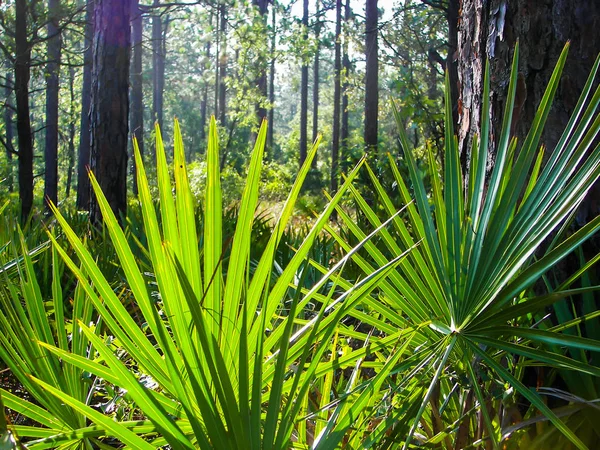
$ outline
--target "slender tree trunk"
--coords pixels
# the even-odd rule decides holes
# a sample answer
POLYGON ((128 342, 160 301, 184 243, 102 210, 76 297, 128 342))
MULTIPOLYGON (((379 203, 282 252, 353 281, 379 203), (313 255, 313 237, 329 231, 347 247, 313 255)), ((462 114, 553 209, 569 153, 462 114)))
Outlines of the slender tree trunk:
MULTIPOLYGON (((70 105, 69 116, 70 118, 68 132, 68 162, 67 177, 65 198, 68 199, 70 196, 72 186, 72 182, 75 160, 75 145, 76 125, 75 118, 77 114, 76 111, 76 102, 74 85, 75 81, 75 67, 70 64, 69 71, 69 87, 70 105)), ((68 61, 70 62, 70 57, 68 61)))
MULTIPOLYGON (((304 54, 302 55, 301 78, 301 91, 300 114, 300 138, 299 163, 302 167, 307 155, 307 124, 308 102, 308 63, 304 54)), ((303 0, 303 15, 302 19, 303 31, 303 40, 308 41, 308 0, 303 0)))
POLYGON ((365 42, 366 64, 365 89, 365 110, 364 137, 366 150, 377 153, 378 131, 378 101, 379 97, 378 86, 378 15, 377 0, 366 0, 365 42))
POLYGON ((221 125, 225 127, 226 121, 226 90, 225 79, 227 75, 227 10, 226 5, 222 4, 219 9, 220 13, 220 46, 218 54, 219 59, 218 64, 219 75, 218 78, 218 96, 219 102, 218 111, 218 115, 221 125))
POLYGON ((13 113, 12 105, 10 105, 10 99, 13 88, 13 80, 11 72, 7 72, 6 75, 5 96, 7 104, 4 110, 4 117, 6 141, 5 141, 7 161, 6 175, 8 190, 12 193, 14 188, 13 185, 13 177, 12 158, 14 150, 13 113))
MULTIPOLYGON (((318 121, 319 115, 319 87, 320 79, 319 81, 320 73, 320 33, 322 25, 320 17, 320 0, 316 0, 316 11, 315 15, 317 19, 315 26, 315 36, 316 46, 313 67, 313 107, 312 130, 312 141, 314 142, 317 138, 319 131, 318 121)), ((312 167, 317 168, 317 155, 316 155, 312 162, 312 167)))
MULTIPOLYGON (((91 131, 92 136, 91 159, 91 167, 104 193, 111 208, 118 217, 126 215, 127 199, 127 173, 128 121, 129 103, 128 92, 131 39, 130 16, 131 9, 130 0, 96 0, 94 12, 95 20, 92 77, 91 131)), ((95 196, 92 196, 90 210, 92 222, 97 223, 102 219, 95 196)))
MULTIPOLYGON (((259 124, 265 118, 267 117, 267 110, 265 104, 267 97, 267 60, 266 53, 261 50, 258 55, 256 62, 258 67, 256 83, 257 89, 258 87, 259 98, 255 108, 256 110, 256 114, 259 124)), ((266 35, 267 25, 267 13, 269 0, 253 0, 254 5, 258 8, 261 23, 266 35)))
MULTIPOLYGON (((343 72, 342 95, 341 128, 341 145, 342 161, 348 160, 344 156, 347 152, 348 148, 349 128, 349 108, 348 97, 349 83, 348 81, 351 68, 348 50, 349 50, 350 19, 351 15, 350 0, 346 0, 344 15, 344 30, 343 53, 342 60, 343 72)), ((346 169, 343 165, 343 161, 342 164, 342 172, 346 169)))
MULTIPOLYGON (((208 103, 208 89, 207 70, 207 66, 206 61, 210 61, 211 47, 211 41, 209 40, 205 46, 205 52, 206 54, 204 62, 202 66, 202 70, 203 84, 204 84, 200 109, 200 152, 203 153, 204 142, 206 138, 207 109, 208 103)), ((211 12, 210 20, 211 26, 213 21, 213 16, 211 12)))
POLYGON ((46 69, 46 117, 45 140, 45 173, 44 196, 47 202, 58 203, 58 113, 59 91, 60 87, 59 82, 59 76, 61 53, 61 35, 59 27, 59 18, 60 0, 49 0, 48 5, 48 13, 49 19, 47 27, 48 40, 47 45, 47 53, 48 61, 46 69))
MULTIPOLYGON (((158 9, 155 9, 155 14, 152 20, 152 38, 153 60, 153 114, 154 118, 158 123, 162 132, 163 120, 163 104, 164 84, 165 62, 163 31, 163 21, 158 9)), ((160 0, 153 0, 153 6, 159 6, 160 0)))
MULTIPOLYGON (((143 117, 144 113, 143 96, 143 78, 142 55, 143 48, 142 44, 143 34, 142 36, 143 26, 142 13, 139 7, 139 0, 132 0, 131 3, 132 8, 131 13, 132 41, 133 59, 132 63, 131 84, 131 126, 132 134, 135 138, 141 155, 144 156, 144 122, 143 117)), ((135 161, 134 162, 133 192, 136 196, 138 191, 135 161)))
POLYGON ((91 135, 90 124, 91 91, 92 79, 92 60, 94 24, 94 0, 86 0, 86 20, 84 40, 84 60, 81 105, 80 136, 78 156, 77 195, 77 208, 80 210, 89 210, 90 192, 90 184, 87 172, 90 162, 91 135))
POLYGON ((336 0, 336 15, 335 38, 334 73, 334 100, 332 142, 331 167, 331 177, 330 184, 332 193, 336 192, 338 187, 338 178, 340 134, 340 113, 341 79, 341 14, 342 4, 341 0, 336 0))
POLYGON ((272 9, 272 16, 271 45, 270 51, 271 57, 269 75, 269 88, 268 92, 269 96, 268 124, 267 139, 267 157, 274 160, 274 114, 275 92, 274 90, 275 86, 275 73, 276 51, 276 11, 275 2, 273 2, 272 9))
POLYGON ((30 67, 31 61, 31 46, 27 34, 27 12, 28 4, 27 0, 15 0, 15 49, 16 53, 15 64, 15 94, 17 114, 18 155, 19 167, 19 195, 21 203, 21 222, 25 222, 31 213, 33 204, 33 140, 30 117, 29 94, 30 67))

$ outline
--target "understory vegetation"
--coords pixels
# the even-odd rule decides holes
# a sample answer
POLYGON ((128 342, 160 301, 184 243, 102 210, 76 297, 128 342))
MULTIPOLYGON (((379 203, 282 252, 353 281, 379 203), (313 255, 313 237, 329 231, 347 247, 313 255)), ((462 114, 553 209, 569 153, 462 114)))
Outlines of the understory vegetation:
POLYGON ((54 205, 45 226, 32 222, 20 229, 10 203, 3 205, 0 226, 0 408, 0 448, 265 449, 406 448, 462 449, 469 448, 542 449, 597 448, 600 440, 598 401, 600 389, 600 312, 595 297, 600 282, 592 269, 600 256, 586 254, 583 245, 600 228, 600 216, 576 228, 576 212, 600 173, 600 150, 598 146, 600 89, 595 87, 597 60, 572 117, 552 154, 546 158, 540 140, 569 48, 562 53, 525 141, 518 142, 510 136, 517 88, 517 46, 500 135, 490 142, 489 67, 485 72, 482 134, 471 144, 468 172, 462 174, 458 144, 453 131, 450 93, 446 79, 445 142, 442 164, 431 148, 417 156, 405 134, 403 113, 392 104, 402 155, 375 167, 363 156, 322 205, 300 205, 300 211, 317 209, 314 218, 298 220, 298 203, 320 143, 317 139, 278 207, 260 207, 265 177, 289 176, 263 164, 268 124, 258 131, 242 190, 231 193, 220 167, 219 135, 213 118, 202 168, 188 167, 178 121, 173 126, 174 152, 168 156, 156 127, 156 173, 149 174, 135 143, 138 198, 132 200, 127 217, 116 217, 92 173, 90 178, 102 215, 102 225, 91 226, 86 216, 54 205), (569 257, 577 268, 564 276, 555 267, 569 257), (496 162, 488 172, 488 153, 493 146, 496 162), (189 175, 201 169, 203 180, 189 175))

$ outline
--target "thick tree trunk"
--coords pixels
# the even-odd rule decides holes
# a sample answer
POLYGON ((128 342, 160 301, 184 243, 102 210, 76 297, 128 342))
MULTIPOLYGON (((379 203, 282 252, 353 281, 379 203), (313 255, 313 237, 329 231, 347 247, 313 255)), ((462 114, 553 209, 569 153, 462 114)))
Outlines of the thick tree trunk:
MULTIPOLYGON (((139 6, 139 0, 131 0, 131 6, 132 48, 133 52, 133 56, 131 76, 131 131, 137 142, 141 156, 144 156, 144 122, 143 117, 144 113, 143 96, 143 78, 142 55, 143 48, 142 44, 143 34, 142 36, 143 26, 142 13, 139 6)), ((134 160, 133 194, 137 195, 138 191, 135 164, 134 160)))
MULTIPOLYGON (((94 36, 92 80, 91 131, 92 138, 91 157, 91 167, 104 193, 111 208, 118 217, 126 214, 127 200, 127 166, 128 120, 129 104, 128 93, 131 35, 130 22, 131 0, 96 0, 94 12, 94 36)), ((91 221, 96 222, 101 221, 101 215, 94 195, 90 205, 91 221)))
MULTIPOLYGON (((164 85, 165 63, 165 48, 163 36, 163 22, 159 10, 155 7, 155 14, 152 20, 152 38, 153 60, 153 115, 162 130, 163 120, 163 103, 164 85)), ((159 6, 160 0, 153 0, 153 6, 159 6)))
POLYGON ((45 139, 45 173, 44 196, 47 202, 58 203, 58 114, 59 92, 60 87, 59 82, 59 76, 61 53, 61 35, 59 27, 59 18, 60 0, 49 0, 48 5, 48 14, 49 18, 47 28, 48 41, 47 42, 47 53, 48 61, 46 69, 46 116, 45 139))
POLYGON ((7 160, 6 175, 7 184, 9 192, 13 192, 13 177, 12 158, 14 150, 13 113, 12 105, 9 103, 13 88, 13 80, 12 75, 9 71, 6 75, 5 96, 7 104, 4 109, 5 139, 6 137, 5 143, 7 160))
POLYGON ((30 117, 29 96, 29 89, 31 54, 31 46, 28 40, 27 27, 27 12, 28 4, 27 0, 15 0, 15 49, 16 53, 15 64, 15 93, 17 116, 18 154, 19 168, 19 195, 21 203, 21 221, 25 222, 31 213, 33 202, 33 140, 30 117))
POLYGON ((379 97, 378 86, 378 15, 377 0, 366 0, 365 42, 366 64, 365 89, 365 111, 364 136, 366 151, 377 152, 378 130, 378 101, 379 97))
POLYGON ((91 91, 92 81, 92 61, 94 22, 94 0, 86 0, 86 20, 84 40, 84 60, 82 90, 81 103, 80 135, 78 155, 77 194, 77 208, 80 210, 89 210, 90 192, 90 184, 87 172, 90 162, 91 135, 90 124, 91 91))
MULTIPOLYGON (((460 86, 458 138, 461 150, 467 154, 474 134, 479 134, 482 102, 482 92, 485 58, 490 59, 491 83, 491 100, 490 104, 491 122, 490 143, 498 139, 505 103, 514 46, 519 39, 520 52, 516 102, 513 112, 513 134, 522 142, 529 128, 559 55, 567 41, 571 39, 571 47, 556 96, 541 140, 550 153, 557 142, 575 106, 596 57, 600 50, 600 3, 586 0, 544 0, 540 2, 495 0, 488 2, 481 0, 461 0, 460 8, 461 12, 458 31, 458 70, 460 86)), ((494 148, 492 144, 489 157, 491 167, 494 157, 494 148)))
MULTIPOLYGON (((308 105, 308 63, 306 60, 305 55, 302 55, 301 76, 301 90, 300 113, 300 131, 299 154, 299 166, 303 165, 307 155, 307 145, 308 105)), ((308 41, 308 0, 303 0, 303 14, 302 18, 303 34, 303 40, 308 41)))
MULTIPOLYGON (((317 137, 319 132, 319 128, 318 124, 319 120, 319 89, 320 79, 319 81, 320 73, 320 35, 322 24, 320 16, 321 12, 320 7, 320 0, 316 0, 316 10, 315 14, 316 18, 315 31, 315 36, 316 46, 313 67, 313 106, 312 129, 312 138, 313 144, 317 137)), ((316 169, 317 163, 317 156, 316 154, 312 162, 312 167, 316 169)))
POLYGON ((338 187, 338 180, 340 133, 340 113, 341 79, 341 14, 342 4, 341 0, 336 0, 336 15, 335 38, 334 65, 334 96, 333 100, 334 104, 333 117, 332 142, 331 165, 330 185, 332 193, 336 192, 338 187))

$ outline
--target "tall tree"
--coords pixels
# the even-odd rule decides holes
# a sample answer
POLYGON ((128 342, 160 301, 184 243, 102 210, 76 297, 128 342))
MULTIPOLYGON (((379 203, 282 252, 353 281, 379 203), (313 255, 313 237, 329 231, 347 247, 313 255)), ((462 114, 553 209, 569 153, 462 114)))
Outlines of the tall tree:
POLYGON ((84 46, 84 55, 83 78, 81 92, 81 107, 80 134, 78 156, 77 179, 77 198, 76 205, 79 210, 89 210, 90 192, 90 184, 87 172, 90 162, 91 140, 90 117, 92 75, 92 60, 94 25, 94 0, 86 0, 86 9, 84 38, 83 42, 84 46))
POLYGON ((13 121, 13 106, 10 102, 13 88, 13 80, 11 72, 7 72, 5 86, 4 85, 5 93, 5 100, 6 104, 4 110, 5 140, 3 144, 5 147, 7 159, 6 178, 9 192, 13 192, 13 178, 12 157, 15 150, 13 140, 14 140, 13 121))
MULTIPOLYGON (((131 111, 130 118, 132 134, 136 139, 141 155, 144 155, 144 122, 143 117, 144 113, 143 96, 143 83, 142 50, 143 52, 142 38, 143 24, 142 13, 140 9, 139 0, 131 0, 131 24, 133 57, 131 75, 131 111)), ((137 177, 133 176, 133 191, 137 196, 137 177)))
POLYGON ((272 22, 271 29, 271 38, 269 79, 268 96, 269 94, 268 126, 267 137, 267 157, 274 158, 274 112, 275 94, 276 46, 276 7, 275 0, 273 0, 272 8, 271 15, 272 13, 271 22, 272 22))
POLYGON ((227 66, 228 62, 227 53, 227 5, 223 2, 219 7, 219 11, 220 25, 218 30, 219 38, 219 46, 216 55, 218 59, 217 70, 218 70, 217 83, 218 89, 214 92, 218 93, 218 117, 223 127, 226 122, 226 88, 225 79, 227 75, 227 66))
MULTIPOLYGON (((567 41, 571 41, 569 55, 542 139, 547 149, 552 150, 558 141, 575 105, 596 57, 600 51, 600 35, 598 31, 600 12, 600 3, 585 0, 533 2, 522 0, 507 2, 496 0, 489 2, 481 0, 463 0, 461 6, 462 14, 458 30, 458 74, 460 82, 460 116, 458 134, 460 149, 468 149, 474 134, 479 134, 482 99, 482 87, 486 57, 490 59, 490 69, 492 74, 490 102, 491 122, 490 137, 497 137, 501 124, 514 46, 519 39, 520 51, 516 104, 513 111, 513 132, 521 143, 530 127, 536 110, 559 55, 567 41)), ((494 151, 492 142, 489 158, 493 161, 494 151)))
POLYGON ((337 191, 338 185, 339 150, 340 140, 340 113, 341 79, 341 14, 342 4, 341 0, 336 0, 336 14, 335 37, 334 66, 334 96, 333 100, 334 104, 333 115, 332 140, 331 167, 330 181, 331 193, 337 191))
MULTIPOLYGON (((130 17, 131 9, 130 0, 96 0, 94 10, 94 23, 91 120, 91 167, 104 193, 111 208, 118 217, 126 213, 127 199, 127 159, 129 98, 128 96, 131 38, 130 17)), ((94 195, 90 203, 91 221, 96 222, 101 220, 100 210, 94 195)))
POLYGON ((28 8, 34 11, 37 6, 37 0, 30 1, 24 0, 15 0, 15 94, 17 117, 18 153, 19 169, 19 195, 21 203, 21 219, 23 223, 29 217, 33 204, 33 139, 30 116, 29 87, 32 45, 28 37, 28 8))
MULTIPOLYGON (((308 62, 304 51, 301 57, 301 91, 300 114, 300 142, 299 163, 302 167, 307 155, 307 124, 308 102, 308 62)), ((308 0, 303 0, 302 33, 303 42, 306 44, 308 40, 308 23, 309 7, 308 0)))
POLYGON ((164 90, 165 68, 166 46, 166 28, 168 24, 168 20, 163 23, 162 14, 158 7, 160 6, 160 0, 153 0, 153 5, 155 13, 152 19, 152 44, 153 66, 153 115, 162 130, 163 120, 164 90))
MULTIPOLYGON (((348 100, 349 82, 348 83, 351 68, 350 66, 349 51, 350 29, 350 21, 351 15, 350 0, 346 0, 344 12, 344 23, 343 46, 342 64, 343 72, 342 94, 341 127, 341 150, 343 156, 346 152, 347 154, 349 133, 349 104, 348 100)), ((346 161, 346 157, 342 157, 342 161, 346 161)))
MULTIPOLYGON (((314 31, 316 45, 313 66, 313 107, 312 130, 312 141, 315 141, 319 132, 318 122, 319 110, 319 94, 320 60, 320 34, 322 26, 320 4, 322 0, 316 0, 316 10, 315 14, 316 20, 314 31)), ((313 168, 316 167, 317 161, 316 155, 313 159, 312 164, 313 168)))
MULTIPOLYGON (((257 56, 256 65, 257 63, 257 73, 256 84, 259 94, 259 98, 256 107, 257 123, 259 123, 267 116, 267 112, 265 104, 267 97, 267 65, 266 52, 261 48, 257 56)), ((253 0, 253 4, 258 8, 259 18, 262 27, 266 32, 267 26, 267 15, 269 0, 253 0)))
POLYGON ((48 62, 46 68, 46 117, 45 140, 45 174, 44 195, 47 201, 57 204, 58 200, 57 192, 58 188, 58 120, 59 98, 59 75, 62 43, 61 34, 59 26, 60 6, 60 0, 49 0, 48 5, 47 48, 47 52, 48 62))
POLYGON ((364 138, 366 150, 376 152, 378 139, 378 102, 379 98, 378 81, 378 13, 377 0, 366 0, 365 41, 366 69, 365 82, 365 108, 364 131, 364 138))

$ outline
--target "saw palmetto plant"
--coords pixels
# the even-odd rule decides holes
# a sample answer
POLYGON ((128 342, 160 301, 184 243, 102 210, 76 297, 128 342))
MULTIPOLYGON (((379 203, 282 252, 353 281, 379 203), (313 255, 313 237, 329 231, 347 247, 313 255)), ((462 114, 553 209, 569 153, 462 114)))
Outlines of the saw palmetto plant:
MULTIPOLYGON (((407 417, 404 410, 394 411, 392 404, 381 418, 381 431, 386 430, 385 419, 396 414, 406 425, 401 436, 385 437, 408 448, 413 443, 436 445, 449 449, 476 445, 497 447, 504 437, 501 427, 512 424, 507 416, 508 405, 501 399, 509 392, 516 393, 578 448, 586 448, 574 431, 549 408, 541 396, 521 381, 522 371, 529 365, 544 365, 596 379, 600 374, 597 365, 588 364, 586 353, 600 351, 600 342, 572 331, 578 324, 597 315, 593 296, 581 296, 583 315, 554 325, 543 310, 562 299, 592 292, 599 286, 572 287, 574 283, 592 264, 587 264, 573 277, 545 295, 534 294, 533 286, 549 269, 593 235, 600 225, 600 217, 545 249, 542 242, 569 221, 600 173, 600 150, 594 142, 600 128, 598 109, 600 90, 592 91, 598 64, 597 60, 573 115, 558 144, 543 167, 539 142, 569 47, 564 48, 526 139, 521 143, 510 139, 511 115, 515 97, 518 52, 516 48, 502 131, 495 147, 496 161, 490 176, 486 178, 489 126, 489 68, 486 68, 481 137, 473 142, 468 176, 461 173, 457 143, 452 130, 450 99, 446 97, 446 132, 443 180, 438 174, 434 157, 429 153, 431 192, 427 192, 404 131, 400 114, 395 110, 403 153, 410 172, 410 185, 400 177, 391 160, 400 192, 407 205, 407 214, 393 220, 393 229, 383 231, 380 245, 367 244, 363 253, 353 256, 366 275, 387 262, 386 256, 421 242, 381 285, 380 305, 370 312, 401 328, 430 324, 420 330, 422 343, 396 370, 400 379, 396 391, 417 390, 413 415, 407 417), (409 197, 409 187, 414 191, 414 199, 409 197), (388 307, 396 314, 384 314, 388 307)), ((381 225, 378 217, 358 191, 351 188, 359 209, 375 228, 381 225)), ((367 166, 380 202, 390 215, 395 213, 391 199, 367 166)), ((360 240, 365 234, 341 208, 338 214, 360 240)))
MULTIPOLYGON (((216 124, 211 122, 206 156, 207 174, 202 222, 198 225, 179 126, 175 123, 173 169, 171 174, 158 128, 156 133, 158 200, 152 196, 140 153, 135 149, 141 220, 129 224, 144 229, 123 231, 92 174, 91 181, 101 209, 105 232, 114 247, 122 281, 116 284, 103 271, 95 254, 55 206, 52 210, 60 227, 47 235, 52 242, 53 280, 49 301, 41 293, 25 242, 11 267, 21 275, 20 286, 3 271, 8 287, 1 294, 0 355, 34 400, 30 401, 0 390, 3 404, 30 421, 9 429, 29 448, 118 448, 227 449, 442 448, 498 448, 515 444, 530 423, 545 433, 559 432, 569 444, 586 449, 577 425, 544 399, 549 390, 536 391, 523 380, 529 366, 545 366, 570 382, 585 381, 593 397, 600 370, 590 355, 600 351, 600 343, 578 325, 599 315, 590 294, 599 287, 582 281, 597 258, 587 261, 571 278, 545 293, 532 287, 558 262, 592 236, 600 225, 599 217, 574 232, 565 233, 578 206, 600 174, 600 149, 594 146, 600 127, 597 111, 600 89, 593 90, 598 61, 562 137, 545 164, 539 142, 568 51, 562 54, 524 143, 509 138, 519 56, 516 50, 502 130, 495 145, 496 159, 492 172, 486 175, 489 140, 489 69, 486 73, 481 137, 472 143, 469 173, 462 175, 448 97, 443 178, 430 151, 428 186, 402 129, 400 113, 395 110, 403 153, 411 180, 403 179, 393 159, 389 159, 403 207, 399 210, 364 159, 347 175, 341 187, 283 260, 278 260, 278 251, 317 147, 310 152, 265 244, 255 253, 252 240, 266 134, 265 123, 257 135, 232 237, 226 240, 216 124), (361 170, 372 180, 376 203, 386 211, 386 221, 352 184, 361 170), (77 283, 72 305, 62 297, 59 259, 77 283), (102 407, 99 391, 114 392, 120 413, 102 407), (311 248, 323 239, 328 232, 326 256, 317 261, 311 248), (582 303, 568 314, 558 306, 564 300, 582 303), (349 212, 341 201, 347 195, 356 207, 349 212), (336 228, 327 221, 334 210, 340 222, 336 228), (545 313, 554 304, 558 323, 545 313), (542 245, 559 230, 549 247, 542 245)), ((9 426, 0 421, 0 432, 7 437, 9 426)))

